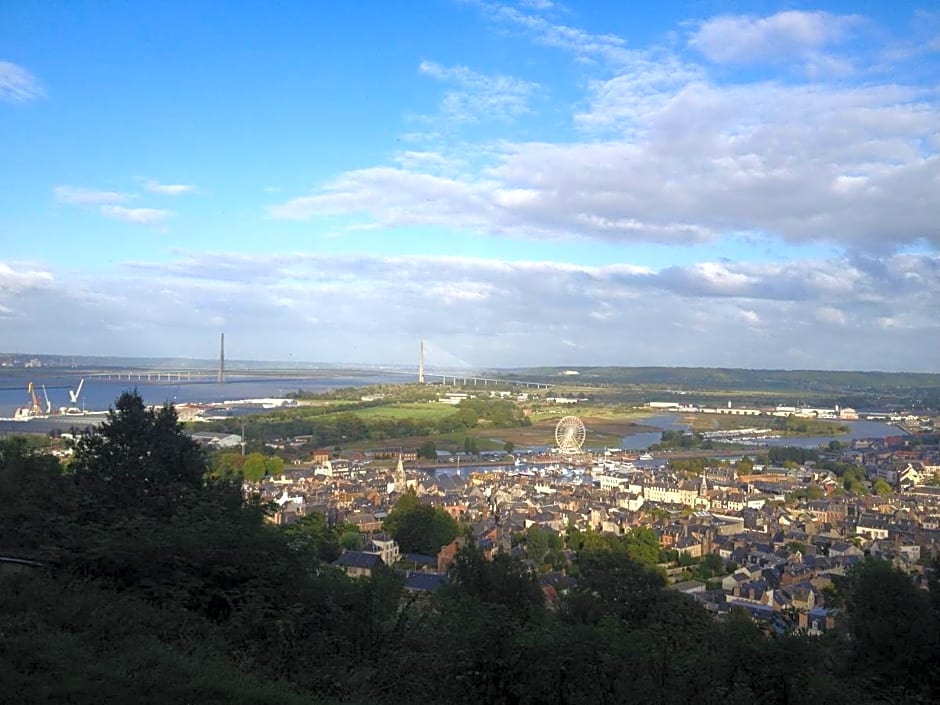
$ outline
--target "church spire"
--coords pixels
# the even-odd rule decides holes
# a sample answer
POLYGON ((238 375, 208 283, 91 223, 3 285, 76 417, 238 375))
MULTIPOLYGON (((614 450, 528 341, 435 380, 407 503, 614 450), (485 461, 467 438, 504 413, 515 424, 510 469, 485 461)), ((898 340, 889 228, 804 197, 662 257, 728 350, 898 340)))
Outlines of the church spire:
POLYGON ((406 490, 406 478, 403 465, 402 455, 400 453, 394 475, 395 491, 401 493, 406 490))

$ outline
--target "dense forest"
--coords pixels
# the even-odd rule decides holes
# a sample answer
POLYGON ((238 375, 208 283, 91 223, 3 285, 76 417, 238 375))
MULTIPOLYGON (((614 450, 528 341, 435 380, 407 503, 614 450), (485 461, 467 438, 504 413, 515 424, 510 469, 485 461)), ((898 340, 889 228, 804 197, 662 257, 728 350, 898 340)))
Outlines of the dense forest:
MULTIPOLYGON (((454 561, 449 584, 431 595, 408 594, 393 571, 353 581, 325 563, 338 547, 320 540, 328 528, 314 517, 304 527, 281 529, 265 521, 266 507, 242 497, 238 485, 208 476, 205 457, 183 432, 172 407, 149 411, 138 397, 128 393, 119 399, 108 423, 80 438, 68 467, 17 439, 0 442, 0 555, 35 561, 38 565, 15 574, 0 569, 4 606, 0 613, 0 698, 5 703, 384 703, 722 703, 935 703, 940 692, 940 589, 921 590, 888 563, 867 559, 838 584, 830 599, 840 607, 839 627, 817 638, 760 627, 741 613, 719 622, 687 596, 665 589, 664 577, 648 563, 642 537, 567 537, 578 586, 550 601, 526 563, 502 553, 487 561, 470 540, 454 561)), ((526 539, 544 560, 565 562, 561 548, 534 533, 526 539)))

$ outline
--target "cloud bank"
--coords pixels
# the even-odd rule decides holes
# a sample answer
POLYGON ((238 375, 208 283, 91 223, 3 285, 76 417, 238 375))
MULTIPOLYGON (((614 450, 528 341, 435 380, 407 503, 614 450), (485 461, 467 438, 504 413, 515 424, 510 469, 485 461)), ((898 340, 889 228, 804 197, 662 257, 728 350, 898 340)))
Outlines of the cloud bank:
POLYGON ((840 369, 933 370, 936 362, 923 356, 924 341, 940 341, 940 255, 902 254, 794 262, 782 265, 711 261, 656 270, 630 265, 590 267, 547 261, 510 263, 486 258, 303 254, 248 256, 214 253, 182 256, 167 264, 130 263, 104 279, 68 283, 53 273, 13 263, 0 264, 0 305, 6 309, 4 327, 11 335, 47 339, 51 350, 62 347, 51 338, 84 341, 94 331, 95 345, 130 354, 146 344, 153 354, 210 356, 222 327, 238 356, 249 358, 291 357, 299 360, 412 362, 416 339, 426 337, 442 354, 477 367, 532 364, 728 365, 731 358, 739 366, 840 369), (64 330, 42 331, 42 310, 59 310, 64 330), (277 355, 268 344, 278 339, 277 355))

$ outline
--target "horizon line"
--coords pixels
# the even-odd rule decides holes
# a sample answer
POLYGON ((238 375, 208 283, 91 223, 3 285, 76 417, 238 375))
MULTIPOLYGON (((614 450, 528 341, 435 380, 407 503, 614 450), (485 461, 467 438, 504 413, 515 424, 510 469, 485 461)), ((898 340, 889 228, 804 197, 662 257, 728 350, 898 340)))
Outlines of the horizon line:
MULTIPOLYGON (((542 364, 528 365, 472 367, 450 366, 436 369, 524 371, 539 369, 578 370, 621 369, 700 370, 706 369, 740 371, 757 371, 794 373, 803 372, 879 374, 935 375, 940 375, 940 370, 932 371, 889 370, 881 369, 815 368, 751 367, 691 364, 673 365, 633 364, 562 364, 558 365, 542 364)), ((115 360, 163 362, 179 361, 202 363, 208 366, 218 367, 218 358, 155 356, 104 355, 22 352, 0 352, 0 357, 49 358, 71 358, 75 360, 115 360)), ((262 363, 283 366, 292 364, 313 369, 346 368, 370 369, 377 368, 391 368, 398 369, 411 367, 410 363, 348 361, 336 362, 300 360, 250 359, 226 359, 226 366, 262 363)), ((56 367, 67 367, 67 365, 56 365, 56 367)))

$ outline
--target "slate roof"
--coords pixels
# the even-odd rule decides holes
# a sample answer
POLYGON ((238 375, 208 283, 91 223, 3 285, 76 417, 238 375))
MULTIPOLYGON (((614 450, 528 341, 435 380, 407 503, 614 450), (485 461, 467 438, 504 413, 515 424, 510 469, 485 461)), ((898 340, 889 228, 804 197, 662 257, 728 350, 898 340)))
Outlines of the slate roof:
POLYGON ((416 553, 406 553, 401 556, 401 559, 407 562, 434 568, 437 568, 437 557, 416 553))
POLYGON ((552 571, 540 577, 540 582, 543 586, 550 585, 554 587, 557 591, 562 591, 577 587, 577 579, 572 576, 564 574, 560 571, 552 571))
POLYGON ((687 581, 679 582, 669 586, 669 589, 680 592, 685 593, 704 589, 706 583, 696 580, 689 580, 687 581))
POLYGON ((364 569, 374 569, 379 566, 384 564, 379 555, 357 551, 347 550, 330 565, 340 567, 348 567, 364 569))

